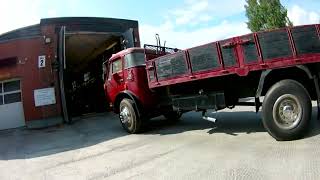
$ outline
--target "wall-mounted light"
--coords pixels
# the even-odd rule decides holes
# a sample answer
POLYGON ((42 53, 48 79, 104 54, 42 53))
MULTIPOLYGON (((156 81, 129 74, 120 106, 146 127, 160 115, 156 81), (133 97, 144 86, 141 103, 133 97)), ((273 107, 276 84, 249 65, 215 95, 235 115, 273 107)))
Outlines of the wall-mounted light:
POLYGON ((48 44, 52 42, 52 41, 50 37, 43 36, 45 44, 48 44))
POLYGON ((51 43, 51 38, 50 37, 46 37, 45 40, 46 45, 47 44, 51 43))

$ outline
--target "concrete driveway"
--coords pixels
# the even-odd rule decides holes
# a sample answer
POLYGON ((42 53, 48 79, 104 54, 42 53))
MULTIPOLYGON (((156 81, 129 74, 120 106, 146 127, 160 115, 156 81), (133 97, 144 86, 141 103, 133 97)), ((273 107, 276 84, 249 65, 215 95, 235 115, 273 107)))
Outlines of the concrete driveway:
POLYGON ((86 179, 144 179, 148 180, 159 179, 242 179, 320 179, 320 127, 315 118, 316 114, 314 107, 314 112, 311 131, 307 137, 301 140, 286 142, 277 142, 267 134, 262 125, 260 116, 254 113, 252 108, 242 108, 233 110, 237 112, 223 111, 217 114, 218 122, 215 124, 201 120, 201 113, 189 113, 184 115, 181 122, 172 125, 158 119, 152 122, 152 129, 146 133, 138 135, 128 135, 122 130, 116 116, 112 114, 105 114, 76 121, 73 125, 68 125, 39 130, 26 130, 20 129, 0 132, 0 179, 28 179, 32 180, 41 179, 73 179, 77 180, 86 179))

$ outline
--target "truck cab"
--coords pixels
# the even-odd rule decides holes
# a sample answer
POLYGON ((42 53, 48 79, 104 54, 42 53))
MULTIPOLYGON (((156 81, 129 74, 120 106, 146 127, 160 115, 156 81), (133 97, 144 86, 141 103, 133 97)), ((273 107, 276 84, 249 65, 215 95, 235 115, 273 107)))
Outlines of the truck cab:
POLYGON ((134 98, 139 99, 141 106, 146 107, 154 103, 152 92, 149 90, 145 67, 145 61, 144 50, 141 48, 130 48, 113 55, 105 64, 107 71, 105 77, 105 83, 104 87, 109 104, 112 109, 116 112, 118 112, 117 106, 119 105, 119 101, 121 97, 126 96, 131 96, 134 98))
POLYGON ((104 86, 105 91, 107 99, 109 103, 109 107, 116 113, 120 115, 120 119, 123 126, 129 133, 134 133, 140 129, 136 124, 132 124, 132 117, 142 119, 141 117, 147 119, 154 116, 154 111, 157 103, 157 99, 155 95, 151 91, 148 86, 148 83, 145 66, 145 58, 144 49, 140 48, 130 48, 119 52, 115 54, 108 60, 104 64, 105 71, 104 76, 105 81, 104 86))
POLYGON ((163 114, 168 119, 176 119, 181 116, 172 111, 171 106, 165 105, 160 105, 159 94, 152 92, 148 85, 146 66, 146 59, 153 58, 164 55, 158 52, 160 51, 148 50, 147 54, 145 48, 130 48, 121 51, 115 54, 108 60, 104 64, 104 80, 105 78, 104 88, 107 100, 109 102, 109 106, 114 112, 118 114, 122 125, 125 130, 130 133, 137 133, 142 130, 142 125, 149 119, 163 114))

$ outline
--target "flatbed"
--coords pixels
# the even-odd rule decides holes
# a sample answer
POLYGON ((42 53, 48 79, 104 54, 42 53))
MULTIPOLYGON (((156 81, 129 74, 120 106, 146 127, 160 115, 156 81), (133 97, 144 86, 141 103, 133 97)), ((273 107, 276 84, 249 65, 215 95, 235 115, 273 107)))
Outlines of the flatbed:
POLYGON ((258 32, 211 43, 195 47, 171 54, 152 59, 147 59, 147 67, 149 79, 149 87, 154 88, 199 80, 204 79, 235 74, 239 76, 246 76, 253 71, 261 71, 269 69, 273 69, 290 67, 302 64, 306 64, 320 62, 320 45, 319 41, 320 35, 320 25, 309 25, 305 26, 299 26, 291 28, 284 28, 271 31, 258 32))

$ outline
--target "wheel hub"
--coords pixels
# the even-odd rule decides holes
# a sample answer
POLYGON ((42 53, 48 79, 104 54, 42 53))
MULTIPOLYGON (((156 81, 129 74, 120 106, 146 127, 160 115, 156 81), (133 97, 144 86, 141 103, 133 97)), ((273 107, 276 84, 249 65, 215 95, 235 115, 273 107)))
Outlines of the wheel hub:
POLYGON ((277 99, 273 108, 273 117, 277 126, 283 129, 292 129, 296 127, 299 123, 302 117, 302 107, 297 97, 291 94, 286 94, 281 96, 277 99))
POLYGON ((294 115, 293 107, 290 105, 286 105, 288 106, 284 106, 283 111, 283 115, 285 119, 289 119, 293 117, 294 115))
POLYGON ((120 119, 122 123, 130 123, 131 121, 131 114, 128 108, 129 107, 123 107, 121 110, 120 115, 120 119))

